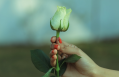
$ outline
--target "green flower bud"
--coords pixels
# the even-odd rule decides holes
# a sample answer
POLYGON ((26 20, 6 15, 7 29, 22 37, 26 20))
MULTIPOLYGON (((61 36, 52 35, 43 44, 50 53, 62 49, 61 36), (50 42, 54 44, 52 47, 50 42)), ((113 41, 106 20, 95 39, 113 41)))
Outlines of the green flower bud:
POLYGON ((66 31, 68 29, 69 25, 69 20, 68 22, 70 14, 72 10, 70 9, 66 9, 66 7, 57 6, 57 10, 54 15, 52 19, 50 21, 50 25, 53 30, 62 31, 66 31))

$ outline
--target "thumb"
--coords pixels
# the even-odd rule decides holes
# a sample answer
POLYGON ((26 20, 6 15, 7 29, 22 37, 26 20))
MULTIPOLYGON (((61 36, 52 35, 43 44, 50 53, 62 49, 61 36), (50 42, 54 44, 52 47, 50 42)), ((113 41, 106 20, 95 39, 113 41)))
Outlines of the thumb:
POLYGON ((56 37, 56 42, 57 44, 61 44, 62 42, 61 38, 59 36, 57 39, 56 37))

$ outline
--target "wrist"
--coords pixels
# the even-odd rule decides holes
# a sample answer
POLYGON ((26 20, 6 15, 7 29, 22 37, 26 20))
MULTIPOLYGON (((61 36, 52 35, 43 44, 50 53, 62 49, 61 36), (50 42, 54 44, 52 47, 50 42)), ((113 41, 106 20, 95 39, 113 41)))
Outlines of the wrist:
POLYGON ((93 73, 91 77, 104 77, 103 71, 104 72, 103 68, 99 66, 97 66, 93 72, 93 73))

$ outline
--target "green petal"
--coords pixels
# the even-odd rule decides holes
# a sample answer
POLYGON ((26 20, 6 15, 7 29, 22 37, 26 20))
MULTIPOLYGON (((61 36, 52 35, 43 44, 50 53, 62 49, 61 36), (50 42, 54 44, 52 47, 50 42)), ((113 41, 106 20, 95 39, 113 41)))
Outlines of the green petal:
POLYGON ((63 27, 64 25, 63 31, 67 29, 68 25, 68 21, 70 16, 70 13, 73 11, 71 9, 67 9, 66 12, 66 14, 63 21, 63 27))
POLYGON ((50 26, 52 30, 55 30, 52 25, 51 23, 51 19, 50 22, 50 26))
MULTIPOLYGON (((66 7, 57 6, 57 10, 54 15, 51 21, 51 23, 54 29, 58 30, 58 29, 60 25, 60 20, 63 20, 65 15, 66 15, 66 7)), ((61 27, 63 27, 63 21, 61 24, 61 27)))
POLYGON ((64 32, 68 30, 69 26, 69 22, 68 20, 68 25, 66 29, 65 28, 64 32))

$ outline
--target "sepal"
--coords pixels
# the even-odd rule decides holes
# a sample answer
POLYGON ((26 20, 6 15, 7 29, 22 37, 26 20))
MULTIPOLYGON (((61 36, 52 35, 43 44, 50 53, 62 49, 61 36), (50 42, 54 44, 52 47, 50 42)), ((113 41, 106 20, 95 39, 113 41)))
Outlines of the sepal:
POLYGON ((62 31, 63 28, 61 26, 61 19, 60 21, 60 25, 58 29, 58 31, 62 31))

